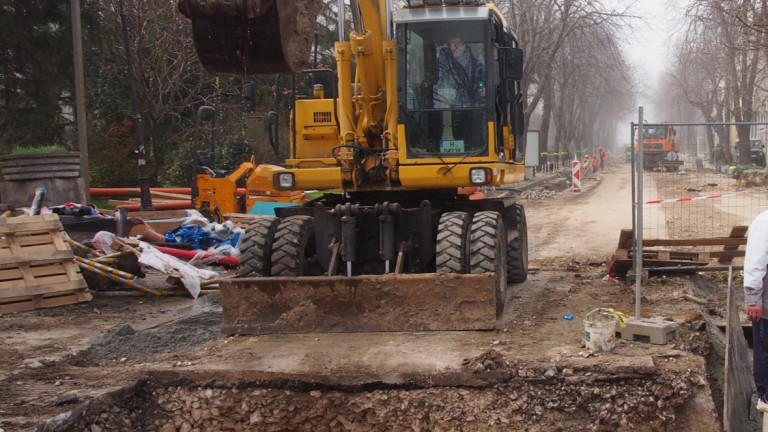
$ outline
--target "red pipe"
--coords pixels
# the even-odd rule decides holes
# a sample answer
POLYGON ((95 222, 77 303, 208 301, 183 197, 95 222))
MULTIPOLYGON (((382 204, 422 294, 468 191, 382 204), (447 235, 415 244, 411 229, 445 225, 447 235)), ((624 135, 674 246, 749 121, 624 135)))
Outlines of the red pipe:
MULTIPOLYGON (((180 200, 178 201, 159 202, 151 204, 154 210, 167 210, 188 209, 192 208, 191 202, 186 200, 180 200)), ((137 203, 138 204, 124 204, 116 206, 115 210, 120 210, 118 209, 124 208, 129 211, 139 211, 141 208, 141 204, 137 203)))
MULTIPOLYGON (((158 250, 162 252, 178 258, 189 260, 199 254, 199 251, 191 251, 158 246, 153 246, 158 250)), ((231 256, 217 255, 208 253, 204 253, 201 259, 207 259, 211 257, 217 257, 215 263, 227 266, 231 266, 234 267, 239 266, 239 258, 231 256)))

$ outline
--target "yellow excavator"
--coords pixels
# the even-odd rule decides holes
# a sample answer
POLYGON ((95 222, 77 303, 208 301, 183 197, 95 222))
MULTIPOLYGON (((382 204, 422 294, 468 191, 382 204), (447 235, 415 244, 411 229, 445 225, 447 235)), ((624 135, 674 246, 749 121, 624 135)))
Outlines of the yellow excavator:
POLYGON ((328 89, 315 84, 312 94, 295 98, 292 106, 289 156, 283 169, 271 176, 274 188, 287 191, 316 189, 340 191, 295 207, 276 209, 277 217, 261 216, 251 223, 244 236, 238 277, 222 284, 223 332, 232 334, 381 331, 465 330, 493 329, 497 315, 503 312, 508 283, 521 283, 527 278, 528 252, 525 212, 512 190, 497 187, 524 181, 524 123, 521 87, 523 56, 516 37, 494 4, 481 0, 408 0, 404 6, 394 11, 390 0, 338 1, 338 40, 334 47, 336 70, 303 69, 310 55, 321 0, 179 0, 179 10, 192 21, 194 44, 203 66, 215 75, 235 75, 284 73, 334 76, 328 89), (468 187, 483 190, 481 200, 462 192, 468 187), (351 10, 351 32, 345 26, 345 10, 351 10))

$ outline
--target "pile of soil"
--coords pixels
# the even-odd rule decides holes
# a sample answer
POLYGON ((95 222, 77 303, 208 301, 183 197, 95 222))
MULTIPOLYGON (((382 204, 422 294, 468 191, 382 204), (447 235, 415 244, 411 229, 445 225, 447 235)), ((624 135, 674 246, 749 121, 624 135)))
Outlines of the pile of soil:
POLYGON ((221 318, 221 312, 210 311, 185 318, 160 327, 137 331, 127 324, 118 324, 107 331, 100 341, 92 346, 89 351, 90 357, 94 362, 99 363, 124 359, 142 359, 156 354, 189 349, 215 339, 219 334, 221 318))

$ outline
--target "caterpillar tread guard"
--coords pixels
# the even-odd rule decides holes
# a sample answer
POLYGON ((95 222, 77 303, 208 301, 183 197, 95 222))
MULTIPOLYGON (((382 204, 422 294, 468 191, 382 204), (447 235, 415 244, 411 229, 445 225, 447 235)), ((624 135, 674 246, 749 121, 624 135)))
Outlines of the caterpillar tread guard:
MULTIPOLYGON (((292 111, 290 153, 284 169, 273 176, 274 186, 281 190, 339 190, 298 207, 276 209, 277 217, 264 216, 252 221, 244 236, 238 278, 222 283, 223 331, 229 334, 493 329, 497 315, 503 311, 508 283, 522 283, 527 277, 527 230, 524 210, 511 191, 495 188, 524 180, 523 110, 520 86, 523 58, 517 39, 493 4, 481 0, 413 0, 393 13, 389 0, 353 0, 349 2, 354 28, 347 36, 342 24, 334 50, 337 64, 333 89, 316 91, 312 97, 296 98, 292 111)), ((300 73, 314 41, 314 27, 321 0, 179 0, 179 10, 192 20, 193 37, 199 58, 207 70, 218 75, 300 73)), ((302 73, 330 73, 315 70, 302 73)))

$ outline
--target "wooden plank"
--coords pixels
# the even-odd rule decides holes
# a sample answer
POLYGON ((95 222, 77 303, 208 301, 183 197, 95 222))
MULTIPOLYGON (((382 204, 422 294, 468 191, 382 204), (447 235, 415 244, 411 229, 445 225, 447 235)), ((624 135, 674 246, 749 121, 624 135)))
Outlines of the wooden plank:
POLYGON ((753 385, 751 366, 751 354, 743 332, 738 310, 739 301, 736 292, 739 284, 730 284, 727 296, 727 327, 725 343, 724 387, 723 392, 724 406, 723 410, 724 416, 724 430, 732 432, 744 430, 744 421, 748 418, 751 404, 751 397, 753 385))
POLYGON ((151 193, 152 198, 162 198, 172 200, 183 201, 187 201, 191 202, 191 195, 187 194, 181 194, 155 191, 151 193))
POLYGON ((107 203, 110 207, 111 206, 115 207, 123 205, 128 205, 137 204, 141 202, 137 199, 121 200, 108 199, 107 203))
MULTIPOLYGON (((26 234, 8 233, 6 236, 12 235, 18 245, 22 247, 42 245, 46 246, 51 244, 52 238, 55 234, 50 232, 39 232, 35 233, 26 234)), ((4 237, 0 242, 0 250, 4 249, 8 247, 8 237, 4 237)))
POLYGON ((0 314, 26 311, 40 308, 44 308, 60 306, 86 301, 90 301, 92 298, 91 294, 85 289, 81 289, 67 293, 57 293, 54 297, 36 296, 28 296, 11 303, 0 304, 0 314))
POLYGON ((629 229, 623 229, 620 231, 620 235, 618 243, 618 249, 632 249, 633 245, 633 230, 629 229))
MULTIPOLYGON (((46 275, 39 277, 35 277, 36 285, 43 285, 62 284, 67 283, 73 280, 65 271, 58 274, 46 275)), ((22 288, 28 286, 22 277, 2 281, 2 288, 0 288, 0 297, 7 297, 11 295, 7 294, 8 290, 22 288)))
POLYGON ((37 296, 46 294, 50 294, 69 291, 77 289, 82 289, 87 288, 86 280, 81 279, 72 281, 72 280, 54 283, 42 284, 35 286, 27 286, 12 288, 4 288, 0 289, 0 303, 5 303, 7 299, 14 298, 18 298, 28 296, 37 296))
MULTIPOLYGON (((643 260, 643 270, 653 271, 654 268, 663 267, 689 267, 693 266, 702 267, 699 271, 707 271, 706 268, 709 263, 708 261, 703 262, 699 261, 662 260, 645 258, 643 260)), ((619 277, 624 277, 634 266, 634 259, 618 259, 613 262, 616 273, 619 277)))
POLYGON ((71 251, 50 251, 45 253, 40 253, 34 257, 26 255, 17 255, 4 257, 0 257, 0 266, 4 265, 15 264, 28 263, 32 261, 53 261, 66 259, 70 259, 74 256, 71 251))
POLYGON ((731 263, 734 258, 741 257, 745 257, 745 251, 741 250, 737 250, 735 251, 731 250, 729 251, 713 251, 709 253, 712 258, 718 258, 718 261, 722 263, 731 263), (719 260, 722 259, 722 261, 719 260))
POLYGON ((737 248, 739 246, 746 245, 746 238, 715 237, 717 238, 702 238, 680 239, 643 239, 643 247, 677 246, 729 246, 737 248))
POLYGON ((155 211, 141 211, 129 212, 127 216, 138 218, 145 220, 160 219, 172 219, 185 218, 188 216, 188 212, 185 210, 159 210, 155 211))
MULTIPOLYGON (((748 226, 734 226, 731 230, 729 237, 743 239, 745 245, 746 243, 746 238, 744 238, 748 230, 748 226)), ((728 263, 732 262, 732 257, 728 256, 722 256, 718 258, 718 263, 728 263)), ((738 249, 739 246, 725 245, 723 249, 725 251, 730 251, 738 249)))
POLYGON ((222 215, 224 220, 229 220, 233 222, 238 228, 246 229, 251 222, 255 219, 262 216, 261 215, 241 213, 226 213, 222 215))
POLYGON ((56 214, 47 214, 38 216, 23 216, 7 218, 0 220, 0 234, 5 234, 12 233, 18 235, 38 231, 61 230, 63 227, 56 214))

